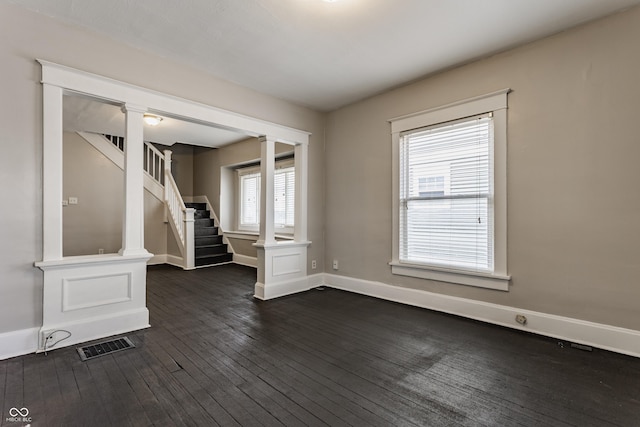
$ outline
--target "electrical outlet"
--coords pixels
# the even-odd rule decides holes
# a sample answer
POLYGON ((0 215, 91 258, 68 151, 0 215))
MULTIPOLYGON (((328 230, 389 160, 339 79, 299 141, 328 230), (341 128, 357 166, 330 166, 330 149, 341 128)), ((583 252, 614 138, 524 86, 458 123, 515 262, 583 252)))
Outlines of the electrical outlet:
POLYGON ((98 250, 98 254, 104 254, 104 250, 103 248, 99 248, 98 250))
POLYGON ((516 315, 515 320, 518 323, 522 325, 525 325, 527 321, 527 320, 526 316, 522 315, 516 315))
POLYGON ((317 264, 316 260, 312 260, 311 263, 311 267, 312 269, 316 269, 317 268, 317 264))
POLYGON ((334 270, 338 270, 339 268, 339 264, 337 259, 334 259, 333 262, 333 268, 334 270))
POLYGON ((78 203, 78 198, 76 197, 69 197, 68 200, 69 205, 77 205, 78 203))

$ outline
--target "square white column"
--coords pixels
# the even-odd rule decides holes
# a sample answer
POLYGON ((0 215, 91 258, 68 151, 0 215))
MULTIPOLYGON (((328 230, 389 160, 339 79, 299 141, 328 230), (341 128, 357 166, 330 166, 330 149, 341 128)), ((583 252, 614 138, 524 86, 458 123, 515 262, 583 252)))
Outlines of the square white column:
POLYGON ((306 242, 308 237, 307 227, 308 209, 307 211, 308 195, 308 143, 303 143, 295 145, 295 216, 294 239, 297 242, 306 242))
POLYGON ((122 249, 118 252, 122 255, 143 255, 148 253, 144 247, 144 174, 143 163, 144 159, 143 126, 143 116, 146 108, 128 103, 121 107, 126 116, 125 122, 125 148, 124 152, 125 194, 122 249))
POLYGON ((260 138, 261 144, 261 187, 260 210, 260 231, 259 238, 257 242, 258 245, 267 245, 275 243, 274 222, 274 185, 275 163, 275 139, 266 136, 260 138))
POLYGON ((62 208, 63 186, 63 90, 59 87, 43 83, 43 194, 43 261, 62 260, 63 252, 63 215, 62 208))

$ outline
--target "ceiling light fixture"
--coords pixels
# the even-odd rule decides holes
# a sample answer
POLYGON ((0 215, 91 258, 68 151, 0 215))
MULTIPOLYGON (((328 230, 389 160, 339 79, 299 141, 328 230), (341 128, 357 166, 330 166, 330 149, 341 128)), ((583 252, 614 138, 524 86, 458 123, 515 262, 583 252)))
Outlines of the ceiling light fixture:
POLYGON ((147 113, 145 113, 143 117, 144 122, 151 126, 155 126, 159 124, 163 119, 162 117, 147 113))

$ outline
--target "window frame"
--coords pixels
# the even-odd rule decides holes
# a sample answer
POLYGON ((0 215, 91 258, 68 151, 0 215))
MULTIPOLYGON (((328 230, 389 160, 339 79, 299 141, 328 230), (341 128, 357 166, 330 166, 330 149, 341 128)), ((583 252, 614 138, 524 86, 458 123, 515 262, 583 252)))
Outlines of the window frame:
MULTIPOLYGON (((255 224, 243 224, 242 220, 243 206, 243 190, 242 181, 244 176, 251 175, 258 175, 258 183, 261 178, 261 170, 259 165, 257 166, 250 166, 240 167, 236 169, 237 176, 236 180, 237 196, 236 227, 237 231, 251 234, 258 233, 260 228, 260 219, 258 210, 258 222, 255 224)), ((293 169, 295 180, 295 163, 294 159, 285 159, 276 162, 275 167, 275 175, 279 170, 286 169, 293 169)), ((277 233, 285 235, 293 235, 295 227, 295 198, 294 200, 294 224, 281 226, 274 224, 274 228, 277 233)), ((257 205, 259 210, 262 195, 260 191, 262 187, 258 186, 258 196, 257 205)), ((293 188, 294 192, 296 187, 294 182, 293 188)))
POLYGON ((511 89, 504 89, 495 92, 459 101, 439 107, 395 118, 390 119, 392 140, 392 232, 393 238, 391 267, 392 274, 505 291, 508 291, 510 278, 507 272, 507 112, 507 95, 511 89), (400 143, 402 133, 409 131, 487 113, 493 113, 493 179, 494 267, 492 271, 487 272, 445 267, 438 267, 401 261, 399 256, 400 250, 400 143))
POLYGON ((238 231, 253 232, 259 232, 260 206, 260 178, 261 180, 260 171, 260 167, 254 167, 240 168, 236 170, 237 174, 237 179, 238 197, 236 221, 238 231), (243 190, 243 179, 248 176, 253 176, 258 175, 257 199, 256 203, 257 207, 257 220, 256 224, 243 224, 243 199, 244 195, 243 190))

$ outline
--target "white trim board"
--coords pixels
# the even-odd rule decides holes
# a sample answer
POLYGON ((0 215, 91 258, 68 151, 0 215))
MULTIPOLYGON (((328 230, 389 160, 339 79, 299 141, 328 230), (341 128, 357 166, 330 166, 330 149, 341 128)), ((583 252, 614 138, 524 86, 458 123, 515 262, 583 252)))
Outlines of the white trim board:
POLYGON ((268 300, 307 291, 316 287, 323 285, 324 278, 322 273, 319 274, 311 275, 284 281, 272 284, 266 286, 261 283, 256 283, 254 297, 261 300, 268 300))
POLYGON ((468 299, 450 296, 376 282, 324 273, 323 278, 325 286, 370 296, 386 300, 456 315, 463 317, 581 344, 632 356, 640 357, 640 331, 628 329, 571 318, 468 299), (523 326, 515 322, 515 317, 518 313, 527 317, 527 323, 523 326))
POLYGON ((10 358, 36 352, 38 344, 38 340, 40 327, 34 327, 36 328, 31 328, 8 332, 0 333, 0 360, 4 360, 10 358))
POLYGON ((233 262, 240 265, 256 268, 258 267, 258 262, 256 257, 253 257, 235 253, 233 255, 233 262))
POLYGON ((227 129, 237 130, 254 137, 269 135, 278 141, 293 144, 308 144, 310 133, 305 131, 255 118, 149 89, 69 67, 41 59, 35 59, 42 65, 42 76, 41 83, 74 92, 112 101, 118 104, 129 104, 143 106, 153 113, 165 114, 170 117, 215 125, 227 129))

